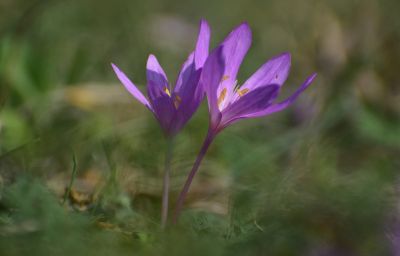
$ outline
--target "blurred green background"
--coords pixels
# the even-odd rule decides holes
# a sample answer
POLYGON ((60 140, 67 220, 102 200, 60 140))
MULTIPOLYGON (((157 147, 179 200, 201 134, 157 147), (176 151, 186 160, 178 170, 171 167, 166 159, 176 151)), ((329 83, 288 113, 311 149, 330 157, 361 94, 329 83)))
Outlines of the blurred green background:
MULTIPOLYGON (((188 255, 395 255, 399 210, 398 172, 400 168, 400 2, 396 0, 306 0, 302 1, 276 0, 171 1, 75 0, 0 0, 0 255, 188 255), (212 27, 212 48, 238 23, 248 21, 253 31, 253 43, 239 73, 239 84, 269 58, 284 51, 292 53, 292 70, 281 97, 288 95, 312 72, 318 72, 317 80, 290 109, 268 117, 240 122, 224 131, 213 144, 191 189, 181 223, 165 232, 159 231, 161 180, 166 145, 158 125, 151 113, 128 94, 112 72, 110 62, 117 63, 144 92, 146 59, 151 52, 158 57, 171 82, 175 80, 179 69, 194 45, 200 18, 206 18, 212 27)), ((208 107, 204 104, 178 137, 174 153, 171 198, 174 202, 206 133, 208 120, 208 107)))

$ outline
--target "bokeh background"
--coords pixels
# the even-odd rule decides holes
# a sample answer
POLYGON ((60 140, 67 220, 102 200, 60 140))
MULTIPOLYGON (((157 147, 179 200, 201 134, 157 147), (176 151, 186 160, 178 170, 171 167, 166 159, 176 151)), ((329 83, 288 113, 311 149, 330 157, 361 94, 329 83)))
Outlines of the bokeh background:
MULTIPOLYGON (((276 0, 171 1, 75 0, 0 0, 0 255, 189 255, 383 255, 400 255, 400 237, 398 172, 400 168, 400 2, 396 0, 306 0, 302 1, 276 0), (150 53, 157 55, 171 82, 175 80, 179 69, 194 45, 200 18, 206 18, 212 27, 212 48, 238 23, 248 21, 253 31, 253 44, 240 70, 239 84, 269 58, 284 51, 292 53, 292 70, 281 97, 288 95, 312 72, 319 73, 316 81, 291 108, 268 117, 240 122, 224 131, 213 144, 191 189, 180 224, 161 233, 159 227, 162 171, 164 162, 165 140, 153 116, 124 90, 112 72, 110 61, 118 64, 141 89, 145 91, 145 62, 150 53)), ((178 137, 174 151, 171 198, 174 202, 206 133, 208 120, 208 107, 204 104, 178 137)))

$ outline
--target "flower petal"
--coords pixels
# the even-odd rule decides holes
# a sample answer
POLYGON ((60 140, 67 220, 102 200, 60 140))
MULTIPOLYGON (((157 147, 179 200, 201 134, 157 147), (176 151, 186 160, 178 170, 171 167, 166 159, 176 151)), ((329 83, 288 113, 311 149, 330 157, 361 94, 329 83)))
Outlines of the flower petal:
MULTIPOLYGON (((179 74, 176 85, 174 91, 182 98, 189 94, 194 93, 194 89, 196 88, 200 73, 195 71, 202 68, 208 56, 209 45, 210 37, 210 28, 207 22, 203 18, 200 22, 200 26, 198 38, 196 44, 195 51, 190 54, 188 58, 183 65, 179 74)), ((199 94, 203 94, 201 91, 199 94)), ((203 98, 202 96, 200 100, 203 98)))
POLYGON ((147 62, 147 90, 150 102, 153 108, 155 115, 163 129, 166 134, 171 134, 170 127, 172 121, 174 117, 176 110, 173 102, 171 97, 171 93, 167 78, 164 71, 154 55, 150 55, 147 62))
POLYGON ((245 118, 254 113, 262 111, 270 106, 272 102, 278 95, 280 86, 275 84, 273 85, 268 85, 257 88, 249 92, 243 96, 235 102, 230 105, 222 112, 222 116, 220 129, 224 128, 235 121, 239 119, 245 118))
POLYGON ((250 28, 247 23, 242 23, 231 32, 222 43, 224 60, 225 62, 225 69, 222 80, 217 95, 220 95, 221 91, 226 88, 226 94, 225 99, 220 105, 221 110, 228 105, 232 96, 234 93, 234 88, 236 85, 236 79, 238 71, 243 60, 251 44, 252 37, 250 28))
POLYGON ((211 33, 210 28, 206 20, 202 19, 200 22, 200 28, 198 37, 195 50, 195 63, 196 69, 202 68, 208 56, 209 48, 210 37, 211 33))
POLYGON ((179 131, 192 116, 197 109, 204 97, 204 92, 203 87, 199 86, 199 82, 201 70, 195 70, 194 59, 194 53, 191 54, 183 66, 178 77, 177 83, 174 90, 173 94, 171 96, 177 110, 176 115, 173 122, 176 129, 179 131))
POLYGON ((268 115, 276 112, 281 111, 291 105, 303 91, 309 87, 314 80, 317 75, 318 74, 314 73, 306 79, 304 83, 288 98, 282 102, 274 104, 262 111, 248 115, 247 117, 256 117, 268 115))
MULTIPOLYGON (((291 57, 289 53, 284 53, 274 57, 261 66, 240 88, 240 90, 252 90, 257 87, 266 85, 271 84, 275 84, 281 86, 283 85, 287 78, 290 70, 291 57)), ((234 100, 238 99, 240 95, 235 94, 234 100)))
POLYGON ((147 89, 151 104, 153 108, 155 116, 158 120, 164 131, 168 134, 170 133, 170 126, 175 114, 175 108, 172 99, 165 93, 164 89, 157 84, 152 80, 148 81, 147 89))
POLYGON ((192 52, 182 66, 182 67, 178 76, 174 90, 176 93, 183 94, 185 94, 181 92, 184 91, 187 83, 188 82, 195 71, 194 60, 194 52, 192 52))
POLYGON ((204 97, 204 91, 202 86, 198 86, 201 72, 201 70, 208 56, 210 36, 210 29, 208 24, 205 20, 201 20, 199 33, 195 49, 195 51, 190 54, 183 66, 178 77, 176 85, 174 89, 174 95, 172 95, 177 111, 174 120, 174 127, 178 130, 192 117, 194 112, 196 111, 204 97))
POLYGON ((150 54, 147 63, 147 70, 146 74, 147 76, 147 80, 148 84, 151 81, 156 85, 163 89, 165 92, 167 88, 169 92, 169 90, 170 90, 167 77, 164 71, 160 65, 158 61, 154 55, 150 54))
POLYGON ((248 50, 251 44, 251 37, 252 37, 250 28, 247 23, 242 23, 231 32, 225 39, 222 43, 223 48, 223 52, 225 63, 225 75, 229 76, 233 79, 235 79, 242 61, 248 50))
POLYGON ((208 101, 210 116, 211 127, 217 126, 221 118, 221 114, 218 107, 217 96, 217 91, 220 84, 221 79, 224 73, 224 68, 223 49, 221 46, 215 49, 214 49, 207 59, 204 65, 203 70, 201 74, 200 80, 200 84, 206 93, 208 101))
POLYGON ((113 69, 117 76, 120 81, 124 86, 131 94, 133 96, 140 102, 152 111, 154 111, 153 110, 149 102, 146 98, 139 90, 130 80, 115 64, 111 63, 113 69))

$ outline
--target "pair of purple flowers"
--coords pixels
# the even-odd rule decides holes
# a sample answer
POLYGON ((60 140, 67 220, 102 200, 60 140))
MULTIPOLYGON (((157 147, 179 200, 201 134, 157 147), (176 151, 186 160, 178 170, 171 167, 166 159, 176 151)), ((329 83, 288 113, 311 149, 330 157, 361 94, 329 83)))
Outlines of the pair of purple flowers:
MULTIPOLYGON (((188 122, 199 106, 205 95, 207 96, 210 116, 209 130, 199 154, 181 192, 176 205, 173 222, 177 221, 185 198, 191 183, 208 148, 217 134, 225 128, 241 119, 265 116, 283 110, 292 104, 296 99, 312 82, 317 74, 311 75, 290 97, 281 102, 275 102, 282 86, 289 74, 291 58, 289 53, 284 53, 273 58, 264 64, 248 79, 240 87, 237 81, 237 74, 242 61, 251 45, 251 31, 247 23, 243 23, 238 26, 226 37, 224 41, 209 54, 210 28, 206 21, 202 19, 195 49, 183 65, 174 88, 171 88, 166 75, 155 57, 150 55, 147 62, 147 84, 148 100, 119 68, 112 64, 113 69, 124 86, 131 94, 151 111, 159 122, 167 138, 173 138, 184 126, 188 122)), ((168 196, 164 195, 163 212, 163 223, 165 226, 168 196)), ((168 186, 165 181, 167 174, 164 179, 164 188, 168 186)))

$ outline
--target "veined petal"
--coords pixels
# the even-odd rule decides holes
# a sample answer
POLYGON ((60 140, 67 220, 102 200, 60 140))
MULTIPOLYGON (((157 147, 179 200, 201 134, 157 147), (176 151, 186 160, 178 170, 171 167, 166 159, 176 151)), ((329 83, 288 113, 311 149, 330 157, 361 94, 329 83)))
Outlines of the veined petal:
POLYGON ((130 80, 115 64, 111 63, 113 69, 115 73, 120 81, 124 86, 131 94, 133 96, 140 102, 152 111, 154 111, 153 110, 149 102, 146 98, 139 90, 130 80))
POLYGON ((236 79, 238 71, 243 60, 251 44, 252 38, 251 32, 250 28, 247 23, 242 23, 231 32, 222 43, 223 51, 223 55, 225 64, 225 68, 223 76, 220 87, 218 91, 218 96, 226 88, 225 100, 220 104, 220 108, 222 109, 228 105, 232 96, 234 92, 234 88, 236 85, 236 79))
POLYGON ((221 126, 220 128, 223 128, 230 124, 239 119, 248 117, 248 115, 262 111, 269 107, 278 95, 280 87, 274 84, 275 85, 268 85, 257 88, 249 92, 243 96, 235 102, 228 106, 222 113, 221 126))
MULTIPOLYGON (((275 84, 281 86, 283 85, 287 78, 290 70, 291 58, 290 53, 284 53, 274 57, 261 66, 240 88, 240 90, 252 90, 260 86, 271 84, 275 84)), ((240 95, 236 94, 234 100, 238 99, 240 95)))
POLYGON ((211 127, 215 127, 219 123, 221 116, 218 106, 217 93, 218 88, 223 75, 225 64, 223 57, 223 48, 220 46, 214 50, 209 56, 206 61, 203 68, 200 79, 200 86, 202 86, 205 91, 207 96, 210 114, 211 127))
POLYGON ((206 20, 202 19, 200 22, 200 28, 195 50, 195 65, 196 69, 202 68, 208 56, 209 48, 210 37, 211 33, 209 25, 206 20))
POLYGON ((289 97, 285 100, 279 103, 273 104, 264 110, 259 112, 247 115, 247 117, 256 117, 268 115, 282 110, 286 108, 292 104, 302 92, 308 88, 314 80, 317 75, 318 74, 314 73, 306 79, 304 83, 289 97))
POLYGON ((146 76, 147 74, 147 81, 149 85, 150 81, 155 85, 161 88, 167 95, 170 90, 167 77, 164 71, 160 65, 158 61, 154 55, 150 54, 148 58, 147 65, 146 70, 147 68, 146 76))

